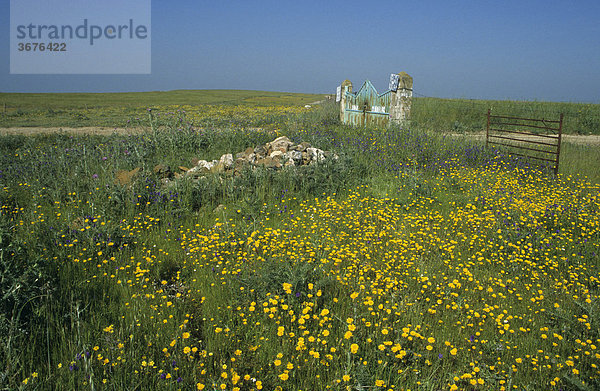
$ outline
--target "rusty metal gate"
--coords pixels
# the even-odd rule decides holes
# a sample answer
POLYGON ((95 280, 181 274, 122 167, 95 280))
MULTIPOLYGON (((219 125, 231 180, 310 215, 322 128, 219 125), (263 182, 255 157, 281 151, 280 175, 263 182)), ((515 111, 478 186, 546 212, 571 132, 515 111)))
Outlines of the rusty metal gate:
POLYGON ((524 157, 546 163, 550 163, 555 174, 558 173, 561 144, 562 139, 563 113, 560 114, 559 120, 536 119, 507 116, 491 115, 491 110, 488 108, 487 117, 486 148, 492 145, 508 149, 512 155, 524 157))
POLYGON ((388 123, 390 115, 389 111, 392 91, 389 90, 380 95, 368 79, 356 93, 346 93, 345 101, 346 107, 344 111, 344 115, 343 122, 350 125, 357 126, 363 126, 367 125, 382 126, 388 123))
POLYGON ((340 102, 340 119, 343 123, 355 126, 385 126, 391 122, 400 122, 409 119, 412 96, 412 78, 404 72, 391 75, 389 89, 380 95, 370 81, 366 80, 357 92, 352 92, 352 83, 346 79, 338 89, 336 100, 340 102))

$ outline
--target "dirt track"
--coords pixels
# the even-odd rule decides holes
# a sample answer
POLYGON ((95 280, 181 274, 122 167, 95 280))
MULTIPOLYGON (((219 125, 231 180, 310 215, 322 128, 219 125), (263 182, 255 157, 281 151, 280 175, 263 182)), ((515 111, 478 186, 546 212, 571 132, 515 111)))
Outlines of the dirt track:
MULTIPOLYGON (((562 138, 563 142, 574 144, 583 145, 600 145, 600 135, 567 135, 563 134, 562 138)), ((447 135, 454 137, 465 137, 478 140, 485 141, 486 133, 466 133, 462 134, 452 133, 447 133, 447 135)), ((520 135, 519 138, 524 139, 528 139, 528 137, 520 135)), ((532 140, 537 140, 537 138, 533 137, 532 140)))
POLYGON ((138 134, 143 132, 144 128, 124 128, 102 127, 83 127, 79 128, 59 127, 14 127, 10 128, 0 128, 0 135, 37 135, 41 134, 64 133, 79 135, 110 135, 114 133, 121 134, 138 134))
MULTIPOLYGON (((138 134, 143 132, 145 128, 123 128, 101 127, 83 127, 79 128, 59 127, 14 127, 10 128, 0 128, 0 135, 32 135, 58 133, 65 133, 79 135, 110 135, 114 133, 121 134, 138 134)), ((600 145, 600 135, 563 135, 563 141, 570 143, 582 145, 600 145)), ((453 137, 466 137, 481 140, 485 140, 485 133, 466 133, 464 134, 446 133, 453 137)))

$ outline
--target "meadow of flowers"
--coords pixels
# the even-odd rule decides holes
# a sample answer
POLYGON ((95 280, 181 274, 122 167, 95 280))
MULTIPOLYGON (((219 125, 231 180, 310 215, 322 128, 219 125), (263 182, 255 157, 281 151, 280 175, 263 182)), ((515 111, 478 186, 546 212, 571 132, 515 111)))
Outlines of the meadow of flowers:
MULTIPOLYGON (((165 124, 141 135, 101 137, 47 136, 34 138, 6 137, 0 139, 1 172, 0 250, 2 269, 0 313, 0 384, 2 389, 363 390, 593 390, 600 388, 600 184, 572 175, 553 176, 549 171, 468 142, 408 129, 351 129, 335 123, 335 110, 302 114, 267 130, 245 129, 219 121, 219 110, 214 111, 214 128, 197 130, 184 113, 175 111, 178 124, 165 124), (163 188, 150 169, 157 163, 184 165, 199 154, 211 158, 271 140, 279 133, 338 153, 341 159, 299 172, 246 171, 240 177, 211 177, 199 182, 180 181, 173 187, 163 188), (142 175, 129 187, 113 183, 115 170, 142 167, 142 175)), ((155 121, 168 114, 153 112, 149 118, 155 121)))

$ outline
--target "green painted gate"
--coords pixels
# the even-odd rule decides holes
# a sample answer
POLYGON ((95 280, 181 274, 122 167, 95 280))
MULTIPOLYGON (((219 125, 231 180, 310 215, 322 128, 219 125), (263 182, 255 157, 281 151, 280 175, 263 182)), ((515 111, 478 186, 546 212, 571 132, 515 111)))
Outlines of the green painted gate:
POLYGON ((391 122, 403 122, 409 118, 412 95, 412 78, 407 74, 403 72, 398 74, 392 74, 390 78, 390 89, 380 95, 370 81, 366 80, 357 92, 352 92, 352 83, 346 79, 338 89, 336 100, 340 102, 340 118, 343 123, 355 126, 386 126, 391 122))

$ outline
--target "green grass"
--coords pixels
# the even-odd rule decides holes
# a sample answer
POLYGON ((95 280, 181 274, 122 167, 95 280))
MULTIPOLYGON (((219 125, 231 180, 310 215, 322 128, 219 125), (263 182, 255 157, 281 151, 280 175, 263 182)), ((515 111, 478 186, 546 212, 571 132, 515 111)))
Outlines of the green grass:
MULTIPOLYGON (((600 167, 600 149, 598 144, 584 145, 586 144, 568 142, 563 140, 561 146, 559 165, 559 173, 563 175, 586 178, 594 183, 600 183, 600 170, 597 169, 600 167)), ((482 148, 486 145, 484 140, 475 140, 467 133, 460 136, 453 136, 452 139, 458 143, 471 143, 482 148)), ((507 153, 513 152, 522 153, 521 151, 506 148, 507 153)), ((448 145, 449 141, 444 140, 444 145, 448 145)))
MULTIPOLYGON (((64 93, 32 94, 0 93, 0 127, 75 127, 90 126, 123 127, 129 125, 126 121, 145 116, 145 108, 167 106, 173 107, 182 106, 222 105, 263 106, 277 105, 288 106, 303 106, 310 103, 323 100, 325 95, 241 90, 178 90, 174 91, 123 93, 64 93)), ((568 134, 600 134, 600 105, 594 104, 560 102, 502 101, 429 98, 413 97, 412 119, 412 127, 427 130, 459 132, 485 131, 487 110, 492 108, 493 114, 557 120, 561 112, 565 115, 564 132, 568 134)))
POLYGON ((413 126, 423 129, 430 129, 463 133, 461 132, 485 131, 487 110, 491 109, 493 114, 539 119, 558 120, 561 113, 564 114, 563 132, 567 134, 600 134, 600 104, 557 102, 520 101, 504 101, 453 99, 425 98, 413 98, 413 107, 411 113, 411 118, 413 126))
POLYGON ((585 145, 563 142, 561 148, 561 156, 559 164, 559 172, 568 175, 575 176, 580 175, 595 183, 600 183, 600 170, 597 168, 600 167, 600 146, 596 145, 585 145))
POLYGON ((100 107, 148 107, 164 105, 203 105, 207 104, 236 105, 302 105, 323 99, 323 94, 309 94, 244 90, 175 90, 171 91, 138 92, 116 93, 0 93, 0 109, 5 103, 8 109, 19 109, 23 110, 40 109, 78 109, 100 107))
POLYGON ((0 93, 0 127, 82 127, 87 126, 123 127, 128 125, 128 121, 141 117, 145 119, 147 108, 166 106, 173 108, 181 106, 200 107, 207 105, 258 107, 267 106, 302 106, 324 99, 324 94, 310 94, 241 90, 176 90, 170 91, 123 93, 0 93))
POLYGON ((559 178, 526 162, 489 152, 468 136, 455 138, 417 128, 351 128, 338 124, 336 104, 330 103, 304 113, 264 115, 269 111, 249 111, 248 123, 276 122, 262 129, 250 128, 217 117, 201 131, 187 125, 185 112, 151 127, 148 114, 139 120, 147 131, 137 135, 75 136, 64 134, 0 137, 0 351, 0 389, 116 390, 125 389, 216 389, 267 390, 365 389, 482 390, 516 389, 593 390, 600 386, 598 367, 600 282, 600 210, 597 148, 564 143, 559 178), (270 141, 281 134, 339 154, 338 160, 295 171, 247 170, 237 177, 213 175, 198 181, 177 181, 166 187, 153 172, 154 165, 189 166, 191 158, 213 159, 270 141), (116 171, 142 168, 132 185, 115 184, 116 171))

